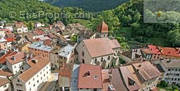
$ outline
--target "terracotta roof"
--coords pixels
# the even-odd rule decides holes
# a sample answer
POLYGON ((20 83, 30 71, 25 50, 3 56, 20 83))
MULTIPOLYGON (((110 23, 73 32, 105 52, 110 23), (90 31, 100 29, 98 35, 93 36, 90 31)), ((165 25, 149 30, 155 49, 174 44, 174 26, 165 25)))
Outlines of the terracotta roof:
POLYGON ((7 77, 12 76, 12 73, 2 70, 0 70, 0 76, 9 76, 7 77))
POLYGON ((102 78, 103 86, 103 90, 101 91, 108 91, 108 87, 111 83, 110 82, 110 76, 109 71, 111 71, 107 69, 103 69, 102 72, 102 78))
POLYGON ((19 78, 20 79, 25 82, 26 82, 31 78, 44 67, 49 63, 49 60, 45 59, 44 58, 40 56, 37 56, 28 61, 28 63, 31 67, 27 70, 23 72, 23 73, 18 76, 19 78), (33 63, 32 60, 37 60, 37 63, 33 63))
POLYGON ((17 52, 9 52, 11 51, 8 52, 2 56, 0 58, 0 63, 2 64, 6 62, 6 57, 10 56, 15 54, 17 52))
POLYGON ((107 33, 108 31, 108 25, 103 21, 102 23, 97 26, 97 31, 103 33, 107 33))
POLYGON ((41 35, 45 34, 45 32, 39 29, 36 30, 32 32, 37 35, 41 35))
POLYGON ((88 51, 92 58, 93 57, 104 56, 104 55, 113 54, 113 48, 119 48, 120 47, 118 43, 117 44, 116 40, 111 40, 107 38, 99 38, 95 39, 91 39, 83 40, 84 43, 86 48, 87 48, 88 51))
POLYGON ((0 78, 0 86, 2 86, 10 82, 7 78, 0 78))
POLYGON ((153 54, 165 55, 169 56, 180 57, 180 49, 178 48, 177 48, 163 47, 151 45, 150 46, 149 44, 147 49, 142 49, 142 51, 146 52, 144 53, 153 54))
POLYGON ((64 64, 62 68, 61 66, 59 73, 59 76, 63 77, 67 77, 71 78, 72 71, 73 67, 73 65, 69 64, 64 64))
POLYGON ((121 77, 120 72, 118 69, 112 69, 112 84, 116 90, 117 91, 128 91, 128 90, 123 82, 123 78, 121 77))
POLYGON ((13 55, 9 55, 11 56, 6 57, 7 61, 11 64, 16 64, 16 63, 24 61, 25 54, 22 52, 16 52, 18 53, 13 53, 13 55))
POLYGON ((133 65, 134 67, 139 73, 143 78, 145 80, 150 80, 157 77, 161 75, 161 74, 158 69, 154 66, 148 61, 143 61, 145 62, 138 63, 134 63, 133 65))
POLYGON ((88 64, 81 64, 79 69, 78 84, 78 88, 102 88, 102 84, 103 86, 102 81, 101 68, 100 66, 96 66, 88 64))
POLYGON ((126 66, 120 67, 121 75, 122 73, 122 79, 123 79, 125 84, 128 89, 128 90, 133 91, 139 90, 141 88, 141 84, 139 80, 138 79, 137 75, 136 75, 134 70, 132 66, 130 65, 126 66))
POLYGON ((13 38, 6 38, 7 42, 12 42, 16 39, 13 38))

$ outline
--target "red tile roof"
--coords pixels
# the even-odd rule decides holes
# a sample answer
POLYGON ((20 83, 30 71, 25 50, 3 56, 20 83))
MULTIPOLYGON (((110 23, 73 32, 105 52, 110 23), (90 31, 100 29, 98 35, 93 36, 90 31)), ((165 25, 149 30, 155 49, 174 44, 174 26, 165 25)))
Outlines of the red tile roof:
POLYGON ((7 76, 8 77, 14 75, 12 73, 2 70, 0 70, 0 76, 7 76))
POLYGON ((79 69, 78 84, 78 88, 102 88, 103 84, 102 85, 102 80, 101 67, 100 66, 96 66, 88 64, 81 64, 79 69))
POLYGON ((108 33, 108 25, 103 21, 102 23, 98 25, 97 30, 99 32, 104 33, 108 33))
POLYGON ((0 86, 2 86, 10 82, 7 78, 0 78, 0 86))
POLYGON ((28 63, 31 67, 27 70, 18 76, 19 78, 20 79, 25 82, 26 82, 31 78, 44 67, 49 63, 49 60, 45 59, 44 58, 40 56, 37 56, 28 61, 28 63), (33 63, 32 60, 37 60, 37 63, 33 63))
POLYGON ((143 49, 144 52, 150 54, 156 54, 168 56, 179 57, 180 57, 180 49, 178 48, 177 48, 163 47, 151 45, 148 45, 148 49, 143 49))
POLYGON ((7 42, 12 42, 16 39, 13 38, 6 38, 7 42))
POLYGON ((6 56, 7 61, 11 64, 16 64, 16 63, 24 61, 25 54, 22 52, 18 52, 16 53, 12 53, 15 55, 11 55, 7 57, 6 56))
POLYGON ((115 48, 119 48, 120 47, 119 43, 115 40, 111 40, 107 38, 99 38, 95 39, 91 39, 83 40, 84 43, 86 48, 87 48, 88 51, 91 57, 95 57, 102 56, 106 55, 113 54, 113 49, 115 48))
POLYGON ((34 31, 33 30, 34 34, 41 35, 45 34, 45 32, 39 29, 38 29, 34 31))
POLYGON ((107 69, 103 69, 102 72, 102 77, 103 87, 103 91, 108 91, 108 87, 111 83, 110 82, 110 76, 109 71, 111 71, 107 69))
POLYGON ((10 56, 15 54, 17 52, 9 52, 11 51, 8 52, 1 57, 0 58, 0 63, 2 64, 6 62, 6 57, 10 56))

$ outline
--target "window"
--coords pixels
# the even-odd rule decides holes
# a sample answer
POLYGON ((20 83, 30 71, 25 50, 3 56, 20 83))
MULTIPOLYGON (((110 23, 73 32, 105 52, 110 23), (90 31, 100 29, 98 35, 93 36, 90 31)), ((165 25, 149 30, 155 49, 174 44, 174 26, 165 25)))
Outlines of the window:
POLYGON ((39 80, 37 80, 37 83, 39 83, 39 80))
POLYGON ((17 78, 17 82, 20 82, 19 78, 18 80, 17 78))
POLYGON ((30 82, 29 83, 30 85, 30 82))
POLYGON ((82 56, 84 56, 84 50, 82 53, 82 56))
POLYGON ((33 86, 35 87, 35 83, 33 86))

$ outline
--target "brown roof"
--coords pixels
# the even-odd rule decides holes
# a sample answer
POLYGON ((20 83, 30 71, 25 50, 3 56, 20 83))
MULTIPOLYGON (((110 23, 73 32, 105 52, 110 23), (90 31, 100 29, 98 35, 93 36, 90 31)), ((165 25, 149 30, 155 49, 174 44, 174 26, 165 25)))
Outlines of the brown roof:
POLYGON ((7 78, 0 78, 0 86, 2 86, 10 82, 7 78))
POLYGON ((28 61, 28 63, 31 67, 27 70, 18 76, 22 81, 26 82, 27 81, 32 77, 44 67, 49 63, 49 60, 45 59, 44 58, 40 56, 37 56, 28 61), (32 60, 37 60, 37 63, 33 63, 32 60))
POLYGON ((17 52, 13 52, 9 51, 7 53, 0 57, 0 62, 1 64, 6 63, 6 57, 11 56, 9 55, 13 55, 17 52))
POLYGON ((128 90, 132 91, 139 90, 141 86, 141 84, 139 80, 138 79, 137 75, 136 75, 134 70, 132 66, 130 65, 128 66, 126 66, 120 67, 120 70, 122 75, 122 79, 123 79, 125 84, 128 89, 128 90), (132 83, 134 84, 129 84, 132 83))
POLYGON ((104 56, 104 55, 113 54, 113 48, 119 48, 120 47, 116 40, 111 40, 107 38, 99 38, 95 39, 91 39, 83 40, 84 43, 88 51, 92 58, 93 57, 104 56))
POLYGON ((133 64, 134 67, 139 73, 143 78, 145 80, 150 80, 157 77, 161 75, 161 74, 158 69, 154 66, 148 61, 143 61, 145 62, 137 63, 133 64))
POLYGON ((7 77, 12 76, 12 73, 2 70, 0 70, 0 76, 9 76, 7 77))
POLYGON ((163 60, 162 59, 161 64, 164 64, 162 65, 168 68, 179 67, 180 67, 180 60, 176 59, 170 59, 172 60, 166 59, 168 60, 163 60))
POLYGON ((6 57, 7 61, 11 64, 16 64, 16 63, 24 61, 25 54, 22 52, 16 52, 18 53, 14 53, 14 55, 9 55, 11 56, 6 57))
POLYGON ((128 91, 124 83, 123 82, 122 78, 118 69, 112 69, 112 84, 116 90, 117 91, 128 91))
POLYGON ((63 77, 67 77, 71 78, 72 69, 73 65, 69 64, 64 64, 63 67, 61 67, 59 72, 59 76, 63 77))
POLYGON ((81 64, 79 69, 78 84, 78 88, 102 88, 102 84, 103 86, 102 81, 101 68, 100 66, 96 66, 88 64, 81 64))
POLYGON ((108 31, 108 25, 103 21, 102 23, 97 26, 97 31, 103 33, 107 33, 108 31))

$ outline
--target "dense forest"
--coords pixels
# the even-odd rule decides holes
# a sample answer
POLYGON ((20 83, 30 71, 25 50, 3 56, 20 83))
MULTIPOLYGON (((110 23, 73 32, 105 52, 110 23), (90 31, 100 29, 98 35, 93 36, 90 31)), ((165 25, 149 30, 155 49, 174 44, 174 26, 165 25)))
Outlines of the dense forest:
POLYGON ((129 0, 44 0, 47 2, 54 5, 61 7, 77 7, 81 8, 85 10, 92 11, 100 11, 105 10, 112 9, 125 2, 129 0))
MULTIPOLYGON (((117 38, 118 40, 124 48, 128 48, 136 45, 157 44, 155 45, 165 46, 180 47, 180 27, 179 23, 173 22, 175 23, 144 23, 144 13, 146 13, 151 21, 151 17, 155 16, 157 13, 149 10, 143 10, 143 0, 131 0, 120 5, 113 9, 109 10, 105 10, 98 13, 96 12, 91 12, 84 10, 80 8, 69 7, 61 8, 56 7, 44 2, 40 2, 36 0, 1 0, 0 3, 0 20, 6 20, 10 22, 13 21, 23 21, 30 25, 34 22, 38 21, 49 24, 59 20, 63 21, 66 24, 78 22, 90 28, 95 31, 97 26, 101 21, 105 21, 109 26, 110 34, 110 36, 117 38), (50 16, 46 15, 50 13, 53 14, 59 13, 57 14, 65 14, 66 17, 48 17, 50 16), (81 15, 84 14, 93 15, 89 17, 78 17, 75 15, 81 15), (13 17, 12 17, 8 14, 11 12, 15 12, 17 16, 13 17), (45 14, 43 14, 39 17, 37 17, 37 14, 42 10, 45 14), (25 12, 25 14, 21 14, 20 10, 21 11, 25 12)), ((168 12, 173 12, 175 14, 168 14, 170 18, 171 18, 178 21, 180 14, 177 12, 171 11, 168 12)), ((159 13, 164 14, 169 13, 162 11, 158 11, 158 15, 159 13)))

